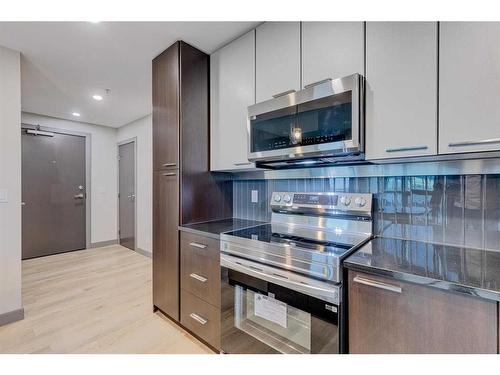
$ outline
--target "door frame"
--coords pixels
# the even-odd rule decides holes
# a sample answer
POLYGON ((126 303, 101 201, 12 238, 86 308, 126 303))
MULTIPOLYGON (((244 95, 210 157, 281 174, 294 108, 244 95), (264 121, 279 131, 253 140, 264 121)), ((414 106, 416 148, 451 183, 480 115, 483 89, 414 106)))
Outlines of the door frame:
POLYGON ((38 124, 36 125, 25 123, 21 123, 21 131, 24 129, 28 129, 35 130, 39 126, 39 130, 54 133, 66 135, 83 137, 85 140, 85 188, 86 198, 85 202, 86 208, 86 217, 85 221, 86 225, 86 250, 91 248, 91 173, 91 143, 92 137, 91 133, 81 132, 72 130, 42 126, 38 124))
POLYGON ((134 145, 134 191, 135 195, 134 204, 134 251, 138 252, 137 251, 138 247, 137 238, 137 158, 137 136, 117 142, 116 150, 117 164, 117 241, 120 245, 120 208, 119 204, 120 184, 119 185, 120 179, 119 152, 119 147, 126 144, 133 143, 134 145))

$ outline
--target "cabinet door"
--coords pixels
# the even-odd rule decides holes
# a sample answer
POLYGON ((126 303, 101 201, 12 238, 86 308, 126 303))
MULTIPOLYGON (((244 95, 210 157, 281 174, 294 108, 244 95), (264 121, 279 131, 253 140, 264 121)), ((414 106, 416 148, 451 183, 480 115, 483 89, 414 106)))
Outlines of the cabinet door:
POLYGON ((154 170, 161 170, 167 168, 178 168, 179 140, 179 50, 178 43, 175 43, 152 61, 152 76, 153 121, 153 166, 154 170))
POLYGON ((500 22, 442 22, 440 26, 440 64, 439 87, 440 91, 439 102, 439 152, 444 154, 466 152, 500 150, 500 22))
POLYGON ((212 54, 210 58, 211 84, 211 171, 247 169, 255 165, 247 160, 248 145, 247 122, 247 107, 255 103, 255 31, 253 30, 212 54))
POLYGON ((497 303, 485 300, 418 285, 375 276, 349 270, 348 287, 348 316, 349 353, 382 353, 386 354, 397 353, 497 353, 498 317, 497 303))
POLYGON ((437 154, 437 22, 367 22, 366 28, 366 159, 377 159, 416 156, 433 155, 437 154))
POLYGON ((173 170, 171 171, 159 172, 154 172, 153 200, 153 304, 172 318, 178 320, 179 318, 179 245, 178 234, 179 212, 179 185, 177 171, 173 170))
POLYGON ((256 101, 261 102, 273 98, 273 96, 292 90, 299 90, 301 86, 300 79, 300 22, 267 22, 256 28, 256 101))
POLYGON ((327 79, 336 79, 356 73, 364 75, 364 22, 302 22, 302 87, 320 81, 327 79))

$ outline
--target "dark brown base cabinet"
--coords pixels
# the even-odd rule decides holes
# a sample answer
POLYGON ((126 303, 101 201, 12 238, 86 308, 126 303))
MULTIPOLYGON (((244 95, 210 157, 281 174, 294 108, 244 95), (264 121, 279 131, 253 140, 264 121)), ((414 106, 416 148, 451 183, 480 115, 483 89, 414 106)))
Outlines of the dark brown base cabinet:
POLYGON ((498 353, 498 303, 432 288, 349 270, 348 281, 348 344, 350 353, 498 353))
MULTIPOLYGON (((172 319, 181 323, 187 319, 181 317, 180 266, 179 232, 177 226, 198 222, 228 218, 232 217, 232 180, 225 174, 215 175, 209 172, 209 56, 184 42, 179 40, 154 59, 152 63, 153 135, 153 305, 172 319)), ((198 291, 194 289, 188 292, 184 306, 193 306, 196 300, 190 297, 198 291)), ((199 260, 195 258, 184 261, 194 267, 200 267, 199 260)), ((209 336, 199 335, 215 347, 215 342, 209 336)), ((205 313, 210 315, 213 322, 213 310, 207 309, 205 313)), ((210 288, 210 296, 214 293, 210 288)))
POLYGON ((181 232, 181 324, 216 349, 220 349, 220 310, 221 290, 220 267, 220 257, 219 253, 220 241, 206 237, 189 233, 181 232))

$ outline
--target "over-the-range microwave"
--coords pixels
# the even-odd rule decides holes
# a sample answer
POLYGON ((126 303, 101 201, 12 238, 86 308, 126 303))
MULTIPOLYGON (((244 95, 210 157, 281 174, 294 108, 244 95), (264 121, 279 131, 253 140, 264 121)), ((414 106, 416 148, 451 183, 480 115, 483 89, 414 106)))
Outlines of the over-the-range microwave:
POLYGON ((248 107, 248 159, 256 163, 258 167, 277 168, 308 166, 316 164, 330 164, 363 160, 365 143, 364 128, 364 78, 357 73, 343 78, 323 81, 307 86, 302 91, 291 92, 248 107))

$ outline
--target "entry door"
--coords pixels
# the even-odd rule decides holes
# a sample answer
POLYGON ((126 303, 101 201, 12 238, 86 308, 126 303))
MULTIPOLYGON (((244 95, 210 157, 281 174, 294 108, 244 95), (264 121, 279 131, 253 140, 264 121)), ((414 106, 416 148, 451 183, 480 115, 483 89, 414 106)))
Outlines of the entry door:
POLYGON ((135 163, 135 143, 133 141, 125 144, 119 145, 119 240, 121 245, 131 249, 135 251, 135 163))
POLYGON ((53 133, 53 136, 31 135, 22 130, 22 198, 23 202, 22 217, 22 258, 26 259, 64 252, 82 249, 86 248, 86 184, 85 137, 53 133))

